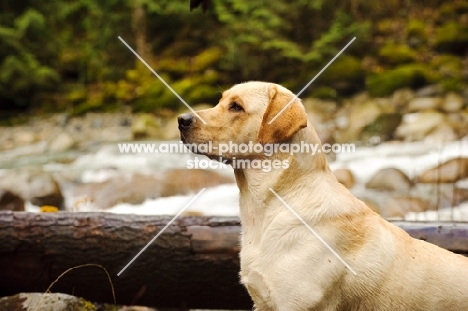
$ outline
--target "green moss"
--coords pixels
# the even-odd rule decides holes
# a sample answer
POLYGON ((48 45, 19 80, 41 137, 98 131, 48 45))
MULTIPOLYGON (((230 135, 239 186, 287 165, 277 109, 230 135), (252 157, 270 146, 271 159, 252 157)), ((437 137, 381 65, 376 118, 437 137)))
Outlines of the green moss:
POLYGON ((369 74, 366 80, 366 85, 370 95, 376 97, 381 97, 390 95, 399 88, 407 87, 414 88, 420 87, 424 85, 438 81, 439 77, 435 72, 428 67, 422 64, 408 64, 406 65, 402 65, 394 69, 385 71, 381 73, 377 73, 369 74))
POLYGON ((407 28, 407 41, 410 46, 415 47, 420 46, 428 41, 428 33, 426 28, 426 24, 424 21, 415 19, 411 19, 408 23, 407 28))
POLYGON ((438 20, 441 21, 453 20, 457 18, 459 16, 468 13, 468 3, 464 0, 454 0, 456 1, 451 1, 443 4, 440 6, 438 10, 439 14, 438 20))
POLYGON ((317 80, 318 83, 332 88, 341 93, 346 94, 351 93, 361 88, 364 84, 364 77, 365 73, 362 67, 360 60, 355 57, 346 55, 342 55, 326 69, 317 80))
POLYGON ((310 92, 309 96, 314 98, 327 99, 333 99, 337 97, 337 93, 336 90, 330 87, 324 86, 320 86, 313 89, 312 92, 310 92))
POLYGON ((99 93, 95 94, 89 94, 87 99, 83 102, 74 107, 72 113, 73 115, 77 115, 93 111, 99 111, 104 109, 103 104, 103 98, 102 93, 99 93))
POLYGON ((77 307, 80 307, 80 310, 85 311, 96 311, 98 310, 94 304, 82 298, 79 298, 79 303, 82 305, 77 307))
POLYGON ((72 85, 68 91, 66 97, 67 100, 71 102, 80 102, 86 100, 87 96, 87 90, 85 85, 81 84, 75 84, 77 85, 72 85))
POLYGON ((461 91, 465 85, 462 71, 463 65, 463 61, 458 57, 451 55, 438 55, 432 59, 430 64, 437 72, 441 77, 440 83, 445 91, 461 91))
POLYGON ((463 55, 467 51, 468 43, 468 26, 461 24, 457 22, 450 21, 440 27, 436 29, 434 46, 436 50, 440 52, 451 53, 459 55, 463 55))
POLYGON ((205 83, 214 84, 218 81, 220 77, 218 72, 214 70, 205 70, 199 82, 201 83, 205 83))
POLYGON ((462 77, 463 62, 461 58, 451 55, 442 55, 437 56, 432 59, 430 65, 441 74, 442 77, 449 77, 447 78, 456 77, 462 77))
POLYGON ((376 26, 377 31, 381 34, 393 34, 395 30, 395 20, 386 18, 388 19, 384 19, 378 22, 376 26))
POLYGON ((203 70, 207 68, 220 60, 220 59, 223 54, 221 50, 217 47, 213 47, 206 50, 199 54, 195 59, 193 63, 193 69, 196 70, 203 70))
POLYGON ((443 79, 440 83, 443 89, 447 92, 451 91, 456 92, 460 92, 467 88, 467 86, 463 79, 455 78, 445 78, 447 79, 443 79))
POLYGON ((117 99, 119 99, 128 101, 134 98, 134 85, 130 83, 125 80, 121 80, 117 82, 115 92, 116 93, 112 95, 117 99))
POLYGON ((319 78, 321 82, 328 83, 338 80, 352 80, 359 79, 363 77, 364 73, 360 60, 355 57, 346 55, 341 55, 323 72, 319 78))
POLYGON ((138 93, 135 99, 132 104, 133 111, 138 112, 153 112, 160 108, 164 108, 177 106, 177 102, 179 99, 159 81, 154 81, 151 83, 145 83, 142 87, 138 89, 138 93))
POLYGON ((407 35, 410 36, 417 36, 426 38, 427 37, 426 24, 424 21, 415 19, 411 19, 408 23, 407 28, 407 35))
POLYGON ((207 100, 212 98, 219 94, 218 90, 217 88, 210 85, 205 84, 201 84, 196 86, 188 93, 188 100, 193 103, 199 102, 199 101, 203 100, 207 100))
POLYGON ((391 65, 395 65, 412 62, 416 59, 416 52, 412 50, 409 46, 402 44, 387 43, 379 51, 379 55, 382 61, 387 64, 391 65))

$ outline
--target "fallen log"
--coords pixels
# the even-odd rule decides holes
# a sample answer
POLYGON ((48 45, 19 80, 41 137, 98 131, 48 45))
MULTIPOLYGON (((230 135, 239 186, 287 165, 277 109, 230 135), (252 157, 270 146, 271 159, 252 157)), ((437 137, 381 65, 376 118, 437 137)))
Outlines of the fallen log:
MULTIPOLYGON (((143 216, 100 213, 70 213, 66 212, 37 214, 20 212, 1 212, 0 220, 0 297, 23 292, 43 292, 63 272, 72 267, 89 263, 102 265, 110 273, 118 304, 181 308, 226 308, 251 309, 252 304, 247 292, 238 282, 239 260, 239 220, 235 218, 197 217, 182 217, 176 220, 119 276, 117 275, 134 256, 171 220, 173 216, 143 216)), ((94 301, 113 303, 111 288, 105 272, 95 267, 72 270, 62 277, 50 291, 70 294, 94 301)))
MULTIPOLYGON (((146 216, 100 213, 74 213, 66 212, 50 213, 0 212, 0 297, 23 292, 44 292, 61 273, 72 267, 89 263, 102 265, 110 274, 118 304, 127 305, 142 305, 164 308, 251 309, 252 303, 247 293, 238 281, 239 261, 238 257, 240 225, 237 217, 179 217, 121 274, 117 275, 143 247, 155 237, 173 216, 146 216)), ((92 301, 113 303, 112 291, 107 276, 102 269, 93 266, 72 270, 59 279, 50 291, 71 294, 92 301)), ((460 253, 468 254, 468 224, 458 223, 417 223, 397 222, 398 225, 416 237, 460 253)))

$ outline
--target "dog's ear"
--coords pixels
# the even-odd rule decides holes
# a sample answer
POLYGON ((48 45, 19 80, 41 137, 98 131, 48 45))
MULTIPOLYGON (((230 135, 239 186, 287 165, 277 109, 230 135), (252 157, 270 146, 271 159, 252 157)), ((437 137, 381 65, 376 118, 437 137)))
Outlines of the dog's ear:
POLYGON ((307 115, 303 106, 297 97, 291 104, 289 104, 294 97, 294 95, 283 92, 274 84, 269 90, 270 101, 263 116, 258 136, 258 140, 261 144, 276 143, 288 140, 299 130, 307 126, 307 115), (289 105, 279 116, 278 114, 288 103, 289 105), (274 119, 274 121, 269 124, 269 122, 274 119))

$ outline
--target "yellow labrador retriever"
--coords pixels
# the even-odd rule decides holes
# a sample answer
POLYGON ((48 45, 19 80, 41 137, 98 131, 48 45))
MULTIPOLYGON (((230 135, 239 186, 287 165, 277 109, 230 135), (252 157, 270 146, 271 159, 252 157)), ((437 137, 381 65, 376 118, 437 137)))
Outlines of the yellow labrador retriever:
POLYGON ((220 158, 219 151, 223 144, 259 144, 264 147, 273 144, 321 144, 318 136, 309 122, 301 101, 297 98, 281 114, 276 116, 294 97, 293 93, 280 85, 263 82, 249 82, 236 85, 224 92, 217 107, 197 112, 206 124, 193 114, 182 114, 178 121, 182 140, 193 147, 210 143, 213 150, 194 151, 233 165, 237 184, 240 191, 240 214, 242 225, 241 252, 241 281, 246 287, 254 302, 256 310, 295 311, 318 310, 390 310, 437 310, 468 311, 468 258, 450 252, 429 243, 411 238, 406 232, 382 219, 336 180, 329 167, 323 153, 297 152, 279 152, 269 153, 250 150, 224 150, 220 158), (260 167, 241 167, 234 165, 237 160, 280 161, 288 165, 265 170, 260 167), (319 240, 318 235, 341 257, 341 261, 319 240), (300 218, 318 234, 313 235, 300 218), (285 202, 296 212, 300 219, 286 207, 285 202))

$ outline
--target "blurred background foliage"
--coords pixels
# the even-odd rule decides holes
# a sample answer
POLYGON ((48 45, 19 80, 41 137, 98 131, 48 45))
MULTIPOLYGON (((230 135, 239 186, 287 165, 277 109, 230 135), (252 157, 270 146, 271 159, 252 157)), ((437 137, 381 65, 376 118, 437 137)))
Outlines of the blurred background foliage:
POLYGON ((205 102, 216 103, 222 90, 235 83, 250 80, 262 80, 280 83, 297 93, 354 35, 358 39, 309 87, 304 96, 327 98, 345 97, 364 90, 377 97, 387 96, 400 87, 416 88, 436 83, 448 90, 459 91, 466 87, 467 76, 468 16, 468 2, 460 0, 448 2, 440 0, 398 0, 378 1, 356 0, 301 0, 293 1, 235 0, 211 1, 207 13, 197 10, 189 12, 189 0, 58 0, 54 1, 36 0, 9 1, 0 0, 0 113, 3 118, 21 112, 39 113, 62 111, 74 114, 96 111, 112 112, 124 109, 136 112, 155 112, 181 109, 183 105, 118 39, 119 35, 129 44, 190 104, 205 102))

